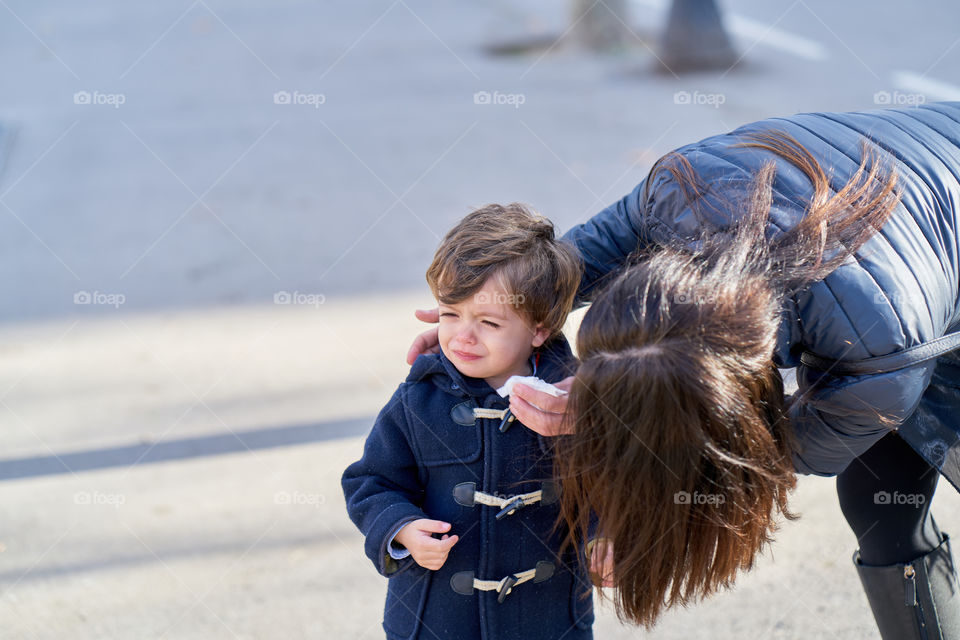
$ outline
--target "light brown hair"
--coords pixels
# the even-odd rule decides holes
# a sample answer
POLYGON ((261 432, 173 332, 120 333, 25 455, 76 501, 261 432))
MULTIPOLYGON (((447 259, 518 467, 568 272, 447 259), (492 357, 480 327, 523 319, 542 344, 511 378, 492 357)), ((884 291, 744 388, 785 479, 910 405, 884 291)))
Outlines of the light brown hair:
MULTIPOLYGON (((771 238, 768 227, 775 164, 771 161, 760 170, 740 203, 729 197, 729 205, 742 208, 730 228, 707 231, 696 243, 679 243, 640 255, 598 295, 577 333, 580 365, 570 396, 571 435, 558 442, 556 472, 561 485, 562 523, 569 529, 563 548, 584 543, 593 513, 599 521, 599 534, 614 541, 615 608, 619 617, 651 627, 666 607, 686 604, 732 584, 739 571, 748 570, 771 539, 780 514, 793 519, 786 500, 796 481, 791 455, 792 437, 780 374, 772 361, 785 298, 829 274, 887 221, 898 202, 895 173, 886 171, 875 150, 864 142, 862 163, 851 181, 834 194, 827 175, 806 149, 785 134, 754 135, 742 146, 766 150, 800 168, 814 188, 804 216, 794 228, 771 238)), ((670 172, 694 210, 709 191, 684 157, 672 153, 657 162, 647 179, 648 186, 662 170, 670 172)))
POLYGON ((540 325, 549 330, 551 338, 559 334, 570 311, 581 277, 581 262, 574 248, 555 237, 554 225, 546 218, 517 203, 505 205, 491 204, 471 212, 449 231, 441 243, 426 273, 427 282, 438 301, 445 304, 456 304, 477 292, 490 277, 497 277, 510 296, 507 301, 532 328, 540 325))

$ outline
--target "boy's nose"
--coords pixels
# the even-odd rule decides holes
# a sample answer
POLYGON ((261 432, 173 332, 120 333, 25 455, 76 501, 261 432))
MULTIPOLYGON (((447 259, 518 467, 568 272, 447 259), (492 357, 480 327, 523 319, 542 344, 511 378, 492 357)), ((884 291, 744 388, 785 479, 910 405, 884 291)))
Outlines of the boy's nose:
POLYGON ((458 341, 471 344, 475 342, 475 335, 472 327, 465 327, 458 332, 457 337, 458 341))

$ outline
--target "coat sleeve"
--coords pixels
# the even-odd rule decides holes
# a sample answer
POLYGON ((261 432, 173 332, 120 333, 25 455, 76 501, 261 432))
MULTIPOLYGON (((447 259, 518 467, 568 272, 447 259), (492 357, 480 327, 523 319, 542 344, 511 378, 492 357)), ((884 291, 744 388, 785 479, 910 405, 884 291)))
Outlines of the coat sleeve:
POLYGON ((585 223, 573 227, 562 238, 575 248, 583 261, 584 273, 577 296, 577 305, 583 304, 589 301, 610 274, 626 263, 628 257, 637 250, 641 242, 639 201, 642 196, 644 184, 642 181, 632 192, 595 215, 585 223))
POLYGON ((341 480, 349 516, 365 537, 365 552, 382 576, 389 576, 406 569, 415 562, 410 556, 397 560, 391 557, 387 546, 400 524, 427 517, 421 508, 424 493, 419 476, 419 466, 410 440, 403 407, 404 386, 402 385, 380 413, 365 443, 362 458, 346 468, 341 480))
POLYGON ((857 457, 864 453, 876 442, 911 416, 918 406, 931 378, 935 363, 929 362, 909 368, 883 374, 834 378, 802 365, 798 369, 798 401, 792 402, 789 413, 795 437, 794 465, 798 473, 825 476, 840 474, 857 457), (886 417, 891 424, 882 425, 878 416, 886 417))
POLYGON ((564 240, 573 245, 583 260, 584 272, 577 298, 577 305, 589 302, 611 274, 626 264, 631 255, 651 247, 677 244, 694 246, 704 228, 717 229, 729 226, 736 210, 727 203, 728 194, 743 192, 750 187, 750 174, 728 163, 720 162, 706 154, 696 154, 689 145, 676 151, 695 163, 702 179, 711 182, 722 182, 724 187, 716 192, 707 192, 695 197, 682 189, 670 171, 653 171, 626 196, 595 215, 585 223, 573 227, 564 236, 564 240))

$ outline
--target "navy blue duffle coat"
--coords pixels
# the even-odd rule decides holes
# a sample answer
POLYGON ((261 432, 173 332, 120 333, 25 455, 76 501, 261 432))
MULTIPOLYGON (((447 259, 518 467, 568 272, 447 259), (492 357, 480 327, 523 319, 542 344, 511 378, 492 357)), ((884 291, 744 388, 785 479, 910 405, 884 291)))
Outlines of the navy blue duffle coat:
MULTIPOLYGON (((499 432, 500 420, 489 418, 473 419, 473 407, 503 409, 509 405, 485 381, 464 376, 441 354, 420 356, 377 420, 365 444, 362 458, 348 467, 341 478, 349 515, 365 537, 365 552, 380 573, 389 578, 383 624, 388 640, 421 638, 507 640, 583 640, 592 638, 593 611, 589 580, 576 552, 557 557, 562 530, 550 535, 560 512, 551 475, 550 442, 516 421, 504 432, 499 432), (389 556, 387 545, 399 525, 422 517, 452 523, 449 533, 461 536, 438 571, 423 569, 409 557, 397 561, 389 556), (471 571, 476 579, 498 581, 511 574, 537 568, 539 563, 553 564, 549 579, 520 583, 499 603, 497 592, 475 590, 469 595, 453 590, 453 575, 471 571), (554 497, 525 506, 497 521, 498 507, 464 505, 463 483, 473 483, 474 490, 503 497, 543 490, 554 497), (458 500, 453 493, 458 484, 462 487, 458 500)), ((575 372, 575 359, 562 335, 535 351, 537 377, 555 383, 575 372)))
POLYGON ((837 475, 889 431, 876 420, 877 411, 899 422, 898 433, 956 487, 960 487, 960 358, 956 351, 931 361, 892 372, 868 375, 825 376, 799 362, 804 350, 830 360, 857 360, 894 353, 932 340, 960 328, 960 103, 933 103, 914 108, 874 110, 856 113, 816 113, 764 120, 677 149, 712 189, 704 197, 711 206, 691 207, 669 171, 658 172, 649 185, 642 181, 631 193, 566 234, 586 262, 580 297, 588 300, 600 281, 637 249, 695 240, 701 233, 730 226, 739 213, 724 205, 746 190, 759 169, 772 160, 777 166, 769 228, 771 238, 796 224, 804 214, 813 191, 811 183, 794 165, 766 150, 736 147, 748 133, 784 131, 802 144, 823 167, 836 191, 849 181, 860 163, 864 138, 881 150, 881 157, 898 175, 903 198, 890 219, 853 257, 821 281, 785 301, 774 362, 782 368, 797 367, 799 389, 810 401, 797 404, 791 418, 799 444, 793 460, 799 473, 837 475), (727 196, 715 201, 711 193, 727 196))

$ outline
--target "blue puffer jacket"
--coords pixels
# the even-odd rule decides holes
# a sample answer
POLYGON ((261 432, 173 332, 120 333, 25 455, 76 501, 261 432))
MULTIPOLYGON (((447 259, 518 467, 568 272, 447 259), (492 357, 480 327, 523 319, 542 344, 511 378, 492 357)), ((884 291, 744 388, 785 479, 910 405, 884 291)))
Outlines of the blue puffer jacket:
MULTIPOLYGON (((960 187, 960 103, 937 103, 915 108, 848 113, 817 113, 765 120, 677 149, 712 188, 728 196, 747 187, 755 172, 772 159, 777 164, 770 234, 776 234, 797 224, 812 193, 812 185, 796 167, 764 150, 734 148, 743 134, 776 130, 786 132, 804 145, 828 173, 835 191, 848 182, 861 161, 861 142, 865 136, 886 152, 885 157, 899 176, 903 197, 891 220, 848 261, 825 279, 786 301, 775 360, 780 367, 798 367, 799 391, 805 393, 820 373, 800 364, 800 355, 805 349, 825 358, 856 360, 893 353, 928 341, 956 329, 960 316, 958 304, 960 187)), ((826 378, 826 384, 791 416, 799 443, 794 463, 799 472, 826 475, 838 474, 887 432, 876 423, 875 410, 901 421, 900 434, 956 486, 960 487, 960 359, 955 351, 936 360, 884 374, 826 378)), ((583 255, 586 269, 580 295, 587 300, 605 276, 622 264, 635 248, 695 238, 701 230, 727 226, 739 214, 728 207, 716 212, 706 205, 698 218, 691 210, 669 172, 659 172, 647 191, 643 182, 628 195, 565 235, 583 255)))
MULTIPOLYGON (((383 625, 390 640, 419 638, 509 640, 586 640, 592 637, 592 597, 581 598, 592 587, 582 565, 571 551, 558 558, 560 532, 550 535, 559 513, 558 493, 552 481, 550 442, 517 422, 501 434, 499 419, 473 417, 473 408, 505 409, 509 404, 484 381, 464 376, 441 354, 420 356, 386 407, 382 410, 366 442, 362 458, 347 468, 341 480, 350 517, 365 536, 365 552, 380 573, 389 578, 383 625), (435 572, 418 566, 410 556, 398 561, 389 556, 387 546, 398 525, 422 517, 452 523, 449 533, 460 536, 442 567, 435 572), (477 580, 496 580, 540 566, 541 573, 533 580, 518 585, 499 603, 497 591, 482 591, 454 590, 453 576, 470 571, 477 580), (545 500, 527 505, 498 520, 499 507, 468 504, 463 483, 472 483, 475 490, 503 498, 544 489, 545 500)), ((535 352, 535 375, 550 382, 559 381, 575 372, 575 361, 566 340, 555 338, 535 352)))

